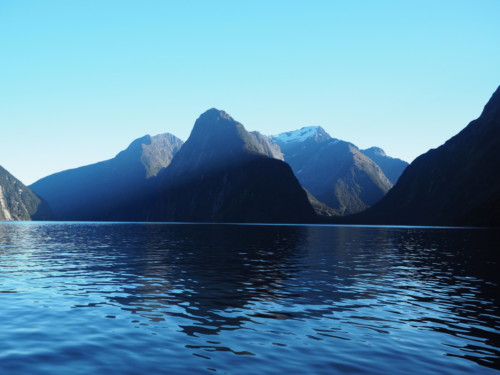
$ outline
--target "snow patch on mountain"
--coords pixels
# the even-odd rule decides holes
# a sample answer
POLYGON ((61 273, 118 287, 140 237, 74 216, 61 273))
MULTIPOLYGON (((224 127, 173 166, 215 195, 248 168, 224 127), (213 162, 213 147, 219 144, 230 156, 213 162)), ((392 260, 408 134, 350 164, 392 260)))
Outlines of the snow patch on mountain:
POLYGON ((317 137, 319 134, 323 138, 325 136, 329 138, 328 134, 319 126, 308 126, 297 130, 281 133, 277 135, 271 136, 271 139, 275 142, 279 143, 283 143, 302 142, 310 138, 317 137))

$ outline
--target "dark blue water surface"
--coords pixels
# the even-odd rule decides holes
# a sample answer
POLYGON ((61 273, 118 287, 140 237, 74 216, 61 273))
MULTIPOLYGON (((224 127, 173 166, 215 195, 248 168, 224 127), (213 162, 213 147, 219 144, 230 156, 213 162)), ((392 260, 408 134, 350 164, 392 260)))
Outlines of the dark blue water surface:
POLYGON ((201 374, 205 373, 248 374, 496 374, 500 368, 499 301, 499 235, 493 230, 429 228, 160 224, 5 223, 0 225, 0 374, 201 374))

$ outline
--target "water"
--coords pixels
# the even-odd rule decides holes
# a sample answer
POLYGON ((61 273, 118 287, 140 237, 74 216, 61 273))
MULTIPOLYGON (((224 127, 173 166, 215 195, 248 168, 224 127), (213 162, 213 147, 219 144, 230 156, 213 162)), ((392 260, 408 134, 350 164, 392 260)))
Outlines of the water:
POLYGON ((33 223, 6 223, 0 225, 0 374, 211 374, 497 374, 500 367, 498 268, 499 234, 491 230, 359 227, 296 226, 33 223))

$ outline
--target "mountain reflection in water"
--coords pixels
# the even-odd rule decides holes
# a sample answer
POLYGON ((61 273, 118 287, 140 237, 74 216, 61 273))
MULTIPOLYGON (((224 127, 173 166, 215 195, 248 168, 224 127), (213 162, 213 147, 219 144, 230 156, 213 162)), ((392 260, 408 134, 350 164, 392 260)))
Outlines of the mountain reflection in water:
POLYGON ((194 373, 215 372, 235 374, 294 372, 317 374, 347 373, 392 374, 417 372, 450 374, 493 373, 500 368, 498 327, 499 317, 497 259, 498 232, 488 230, 421 228, 243 225, 55 223, 8 223, 0 225, 0 296, 2 300, 0 342, 0 370, 2 374, 107 373, 194 373))

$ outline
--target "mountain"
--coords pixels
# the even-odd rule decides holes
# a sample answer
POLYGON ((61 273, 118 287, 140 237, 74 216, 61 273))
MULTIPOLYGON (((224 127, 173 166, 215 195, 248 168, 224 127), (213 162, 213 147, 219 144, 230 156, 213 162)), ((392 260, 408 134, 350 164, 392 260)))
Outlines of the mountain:
POLYGON ((94 164, 60 172, 46 177, 36 182, 30 186, 33 191, 49 203, 54 212, 56 218, 60 220, 107 220, 117 207, 121 207, 151 184, 150 180, 156 176, 161 170, 168 166, 184 142, 169 133, 155 136, 147 135, 132 142, 128 148, 118 154, 115 158, 94 164))
POLYGON ((196 121, 189 138, 173 159, 169 167, 159 174, 153 199, 146 199, 136 205, 137 212, 128 212, 129 217, 141 217, 145 220, 158 221, 242 222, 310 222, 316 220, 316 216, 305 192, 300 185, 288 164, 273 157, 276 151, 273 146, 263 142, 259 135, 247 132, 244 126, 223 111, 212 108, 201 115, 196 121))
POLYGON ((307 141, 311 141, 315 143, 319 143, 332 139, 332 138, 322 127, 318 126, 308 126, 297 130, 281 133, 277 135, 271 137, 272 141, 280 145, 290 145, 299 143, 307 141))
POLYGON ((0 221, 41 220, 46 220, 51 218, 51 213, 47 203, 44 202, 28 188, 6 170, 0 166, 0 221))
POLYGON ((387 178, 381 169, 372 159, 365 155, 353 144, 333 138, 322 128, 318 126, 312 126, 274 136, 271 138, 273 142, 279 145, 284 155, 285 162, 289 163, 302 186, 321 202, 332 208, 341 215, 345 215, 362 211, 380 200, 393 185, 387 178))
POLYGON ((408 166, 394 187, 381 202, 360 215, 353 217, 354 221, 375 223, 421 225, 459 225, 482 226, 500 226, 500 153, 500 86, 488 102, 479 118, 473 121, 457 135, 448 140, 445 144, 422 155, 408 166))
POLYGON ((249 133, 252 138, 252 142, 254 142, 259 152, 272 158, 284 161, 284 156, 280 148, 276 143, 272 142, 271 138, 256 131, 254 131, 249 133))
POLYGON ((375 162, 382 170, 391 183, 394 185, 397 181, 403 172, 409 164, 407 162, 400 159, 387 156, 384 150, 380 148, 376 147, 372 147, 367 149, 361 150, 362 153, 367 156, 375 162))

